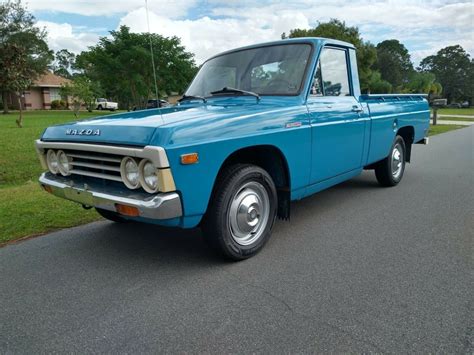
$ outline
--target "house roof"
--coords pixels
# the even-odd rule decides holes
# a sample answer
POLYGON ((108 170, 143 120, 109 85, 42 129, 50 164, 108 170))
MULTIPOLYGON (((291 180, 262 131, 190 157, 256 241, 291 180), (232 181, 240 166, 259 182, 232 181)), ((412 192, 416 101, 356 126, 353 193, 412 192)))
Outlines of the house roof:
POLYGON ((38 78, 32 85, 34 87, 61 87, 61 85, 65 84, 70 82, 70 80, 54 74, 52 72, 48 71, 47 72, 38 78))

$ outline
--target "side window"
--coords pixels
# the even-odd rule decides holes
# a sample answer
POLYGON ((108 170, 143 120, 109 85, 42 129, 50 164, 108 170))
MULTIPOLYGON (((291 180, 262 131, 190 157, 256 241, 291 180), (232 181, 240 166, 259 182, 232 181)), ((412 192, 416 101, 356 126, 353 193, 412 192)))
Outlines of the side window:
POLYGON ((311 85, 311 90, 310 94, 312 95, 319 96, 323 96, 323 85, 321 73, 321 66, 319 60, 317 66, 317 67, 315 75, 312 86, 311 85))
POLYGON ((311 95, 322 96, 350 96, 350 89, 346 51, 344 50, 332 48, 324 48, 321 54, 320 59, 311 90, 311 95))

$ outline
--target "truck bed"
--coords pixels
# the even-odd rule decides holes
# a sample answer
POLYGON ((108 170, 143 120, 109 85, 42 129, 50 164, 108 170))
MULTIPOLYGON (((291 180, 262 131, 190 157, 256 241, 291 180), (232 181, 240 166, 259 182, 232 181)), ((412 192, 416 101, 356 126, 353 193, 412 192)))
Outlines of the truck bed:
POLYGON ((369 94, 367 95, 361 95, 361 104, 366 107, 371 118, 371 122, 369 131, 370 137, 369 150, 367 164, 370 164, 385 158, 388 154, 397 131, 402 128, 412 131, 413 141, 415 143, 423 139, 428 134, 430 114, 427 95, 421 94, 369 94))

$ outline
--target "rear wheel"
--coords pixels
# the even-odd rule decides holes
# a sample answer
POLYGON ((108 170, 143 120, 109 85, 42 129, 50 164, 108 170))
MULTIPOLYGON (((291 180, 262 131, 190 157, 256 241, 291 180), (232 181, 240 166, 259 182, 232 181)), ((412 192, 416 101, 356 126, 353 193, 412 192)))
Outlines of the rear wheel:
POLYGON ((268 173, 258 166, 246 164, 237 164, 226 169, 217 180, 215 191, 203 224, 203 233, 205 238, 214 249, 227 258, 234 260, 242 260, 250 257, 258 253, 269 239, 276 215, 277 207, 277 192, 272 179, 268 173))
POLYGON ((119 214, 118 213, 107 210, 96 208, 95 208, 98 213, 104 218, 111 221, 119 223, 127 223, 130 221, 124 218, 119 214))
POLYGON ((397 185, 401 180, 403 176, 405 168, 405 162, 406 150, 405 143, 402 137, 397 135, 392 146, 389 156, 384 159, 376 164, 375 169, 375 174, 378 181, 380 185, 388 187, 397 185))

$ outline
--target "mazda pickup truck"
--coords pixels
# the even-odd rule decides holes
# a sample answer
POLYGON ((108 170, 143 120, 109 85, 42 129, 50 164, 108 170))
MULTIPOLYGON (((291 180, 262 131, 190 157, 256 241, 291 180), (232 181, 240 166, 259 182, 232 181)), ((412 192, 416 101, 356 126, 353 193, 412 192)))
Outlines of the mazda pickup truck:
POLYGON ((367 95, 360 92, 355 47, 349 43, 323 38, 298 38, 250 46, 225 52, 212 57, 203 64, 178 104, 164 108, 123 113, 49 127, 35 143, 44 171, 38 181, 47 192, 97 210, 105 218, 118 223, 143 222, 182 228, 202 227, 204 238, 214 249, 227 258, 239 260, 255 255, 269 239, 276 218, 289 220, 292 201, 298 200, 357 176, 365 169, 373 169, 380 186, 398 185, 404 174, 406 163, 412 159, 412 145, 426 142, 429 125, 429 108, 426 96, 415 94, 367 95))

